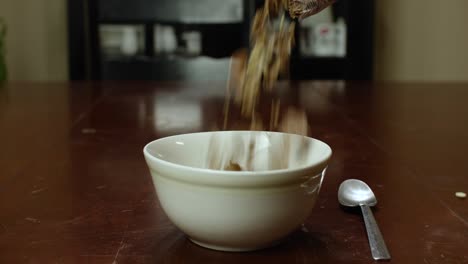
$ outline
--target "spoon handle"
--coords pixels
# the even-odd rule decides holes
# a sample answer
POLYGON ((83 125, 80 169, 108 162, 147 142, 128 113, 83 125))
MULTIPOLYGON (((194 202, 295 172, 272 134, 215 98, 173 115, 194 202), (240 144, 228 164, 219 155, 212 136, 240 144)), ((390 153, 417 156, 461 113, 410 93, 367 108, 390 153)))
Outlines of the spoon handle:
POLYGON ((385 260, 392 259, 389 252, 384 241, 376 221, 373 215, 372 211, 368 205, 362 204, 364 205, 360 205, 365 223, 366 228, 372 255, 375 260, 385 260))

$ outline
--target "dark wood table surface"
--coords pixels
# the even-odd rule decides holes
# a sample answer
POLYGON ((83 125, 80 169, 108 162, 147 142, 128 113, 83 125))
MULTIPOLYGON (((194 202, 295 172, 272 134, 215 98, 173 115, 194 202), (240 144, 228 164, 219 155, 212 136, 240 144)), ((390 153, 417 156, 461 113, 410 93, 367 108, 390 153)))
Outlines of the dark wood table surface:
POLYGON ((468 200, 455 197, 455 191, 468 192, 468 84, 379 83, 365 82, 294 82, 279 92, 285 103, 302 107, 307 111, 311 129, 310 135, 328 143, 334 152, 317 204, 303 229, 293 234, 276 247, 249 253, 224 253, 201 248, 191 243, 168 220, 160 208, 141 150, 147 142, 167 135, 216 129, 222 120, 225 84, 221 82, 191 83, 174 82, 160 83, 137 82, 129 83, 9 83, 0 86, 0 263, 373 263, 360 211, 342 209, 337 202, 337 190, 340 183, 347 178, 363 179, 372 187, 379 202, 374 212, 393 258, 391 263, 468 263, 468 200))

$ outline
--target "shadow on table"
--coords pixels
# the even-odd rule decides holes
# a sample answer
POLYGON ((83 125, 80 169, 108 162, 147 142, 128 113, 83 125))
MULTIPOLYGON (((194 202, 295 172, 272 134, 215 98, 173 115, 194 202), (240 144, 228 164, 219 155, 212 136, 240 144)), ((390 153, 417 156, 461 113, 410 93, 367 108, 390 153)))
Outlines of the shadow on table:
POLYGON ((155 254, 153 259, 155 263, 267 263, 289 263, 293 258, 298 262, 306 262, 326 259, 326 256, 331 254, 328 249, 325 242, 321 241, 319 236, 315 236, 314 233, 308 233, 301 230, 295 232, 279 244, 273 247, 257 251, 237 253, 216 251, 203 248, 193 243, 184 235, 179 231, 175 230, 171 234, 167 234, 163 244, 159 244, 154 250, 155 254))

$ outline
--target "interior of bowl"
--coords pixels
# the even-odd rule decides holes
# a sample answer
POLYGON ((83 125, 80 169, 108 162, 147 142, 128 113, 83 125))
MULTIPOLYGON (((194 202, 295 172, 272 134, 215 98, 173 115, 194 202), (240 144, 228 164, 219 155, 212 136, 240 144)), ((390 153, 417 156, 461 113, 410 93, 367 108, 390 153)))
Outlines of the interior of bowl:
POLYGON ((234 164, 235 170, 250 171, 263 171, 280 170, 302 168, 325 162, 331 156, 331 149, 327 144, 315 139, 298 135, 273 132, 251 131, 220 131, 177 135, 156 140, 148 144, 144 150, 145 154, 157 159, 174 164, 202 169, 221 170, 232 169, 234 164))

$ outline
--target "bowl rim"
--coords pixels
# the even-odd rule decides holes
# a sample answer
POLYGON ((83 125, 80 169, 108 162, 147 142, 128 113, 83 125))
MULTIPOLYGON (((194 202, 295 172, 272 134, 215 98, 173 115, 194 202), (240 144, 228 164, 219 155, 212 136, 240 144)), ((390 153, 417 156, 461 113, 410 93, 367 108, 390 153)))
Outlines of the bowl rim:
MULTIPOLYGON (((147 164, 151 170, 160 171, 164 171, 161 176, 168 176, 164 174, 171 174, 172 178, 176 178, 183 181, 196 182, 199 180, 207 183, 205 180, 194 177, 184 180, 185 177, 171 173, 170 170, 176 170, 200 176, 209 177, 215 176, 218 177, 228 177, 232 180, 247 179, 254 179, 265 178, 266 175, 277 177, 276 181, 282 182, 287 180, 284 178, 289 178, 293 175, 302 176, 314 174, 316 175, 324 170, 327 166, 332 154, 332 150, 330 146, 323 141, 310 137, 296 134, 279 132, 261 131, 235 130, 231 130, 227 131, 222 131, 200 132, 179 134, 160 138, 147 143, 143 149, 143 151, 147 164), (159 142, 176 138, 181 136, 206 134, 227 133, 234 133, 259 133, 264 132, 276 134, 289 135, 304 137, 320 144, 325 149, 325 153, 313 163, 289 169, 268 170, 262 171, 227 171, 210 169, 195 167, 179 164, 158 158, 149 152, 148 149, 153 145, 159 142)), ((274 182, 275 180, 268 177, 274 182)))

